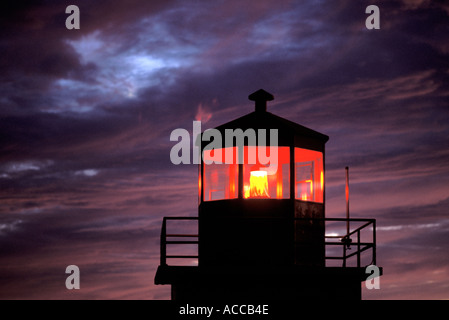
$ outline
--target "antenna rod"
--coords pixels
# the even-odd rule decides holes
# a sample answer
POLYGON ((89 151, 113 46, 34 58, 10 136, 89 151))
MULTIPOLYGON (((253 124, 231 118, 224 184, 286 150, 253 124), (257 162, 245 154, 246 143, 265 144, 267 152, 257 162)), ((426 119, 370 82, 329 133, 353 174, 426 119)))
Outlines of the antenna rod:
POLYGON ((345 167, 346 179, 345 191, 346 199, 346 217, 347 221, 346 223, 347 231, 347 235, 348 235, 350 231, 349 230, 350 226, 349 225, 349 168, 347 167, 345 167))

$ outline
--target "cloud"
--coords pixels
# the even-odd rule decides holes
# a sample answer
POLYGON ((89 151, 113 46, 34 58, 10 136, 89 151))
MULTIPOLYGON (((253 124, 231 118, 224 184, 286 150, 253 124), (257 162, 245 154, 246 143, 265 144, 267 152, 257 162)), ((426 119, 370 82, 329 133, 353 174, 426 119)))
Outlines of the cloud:
MULTIPOLYGON (((202 106, 204 105, 200 103, 198 106, 197 112, 195 118, 196 121, 201 121, 202 123, 206 123, 211 119, 212 115, 213 114, 207 111, 207 106, 202 106)), ((215 98, 213 101, 213 104, 217 104, 217 100, 215 98)))

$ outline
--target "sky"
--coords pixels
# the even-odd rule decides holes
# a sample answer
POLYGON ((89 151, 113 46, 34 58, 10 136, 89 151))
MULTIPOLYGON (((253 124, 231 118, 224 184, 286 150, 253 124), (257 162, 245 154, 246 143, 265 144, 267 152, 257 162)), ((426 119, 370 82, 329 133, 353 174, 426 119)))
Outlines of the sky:
POLYGON ((268 111, 330 136, 326 146, 326 217, 345 217, 345 166, 350 168, 350 217, 377 219, 377 264, 384 269, 379 290, 362 289, 363 299, 449 299, 449 5, 443 1, 412 0, 382 1, 323 0, 319 1, 217 1, 134 0, 130 1, 3 1, 0 6, 0 299, 170 299, 170 286, 154 286, 154 275, 159 262, 159 235, 163 216, 197 216, 197 165, 174 165, 170 160, 170 133, 180 127, 192 132, 193 120, 201 120, 203 131, 254 111, 254 106, 247 96, 262 87, 276 98, 268 104, 268 111), (77 265, 80 270, 80 290, 66 290, 66 266, 77 265), (67 29, 65 8, 72 3, 80 9, 80 29, 67 29), (365 8, 374 4, 380 9, 380 29, 367 29, 365 8))

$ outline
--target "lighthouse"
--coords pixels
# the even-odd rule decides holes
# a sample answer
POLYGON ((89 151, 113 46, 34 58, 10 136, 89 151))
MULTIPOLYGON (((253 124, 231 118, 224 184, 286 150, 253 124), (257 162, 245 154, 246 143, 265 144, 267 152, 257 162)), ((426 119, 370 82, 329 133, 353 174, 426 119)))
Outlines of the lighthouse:
POLYGON ((333 299, 361 300, 361 284, 367 277, 366 266, 376 264, 375 219, 325 218, 325 144, 329 140, 328 136, 278 116, 267 111, 267 104, 274 99, 273 95, 261 89, 249 95, 249 100, 254 101, 255 111, 213 129, 216 136, 231 137, 225 144, 208 143, 211 133, 205 130, 197 139, 202 161, 199 165, 198 176, 198 215, 193 217, 165 217, 162 222, 160 264, 155 275, 155 285, 171 285, 171 297, 175 300, 234 300, 263 299, 270 300, 333 299), (169 223, 197 223, 196 233, 167 233, 169 223), (172 259, 189 261, 196 260, 197 264, 169 264, 172 259), (196 254, 183 253, 182 247, 196 245, 196 254), (171 246, 177 246, 176 254, 169 254, 166 249, 171 246))

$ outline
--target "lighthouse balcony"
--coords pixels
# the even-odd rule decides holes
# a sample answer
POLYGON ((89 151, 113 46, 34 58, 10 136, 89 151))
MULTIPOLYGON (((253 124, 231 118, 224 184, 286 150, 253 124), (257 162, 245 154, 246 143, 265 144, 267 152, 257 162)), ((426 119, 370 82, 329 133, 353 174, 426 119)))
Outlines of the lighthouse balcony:
MULTIPOLYGON (((198 231, 199 217, 163 217, 160 240, 160 266, 210 266, 207 257, 216 246, 217 252, 213 253, 216 265, 225 265, 264 267, 285 265, 300 266, 307 266, 301 258, 302 254, 309 257, 316 251, 323 254, 324 267, 334 267, 347 268, 351 267, 362 268, 376 264, 376 219, 312 218, 292 218, 252 217, 247 219, 256 230, 259 225, 264 232, 263 236, 259 233, 247 232, 251 236, 241 237, 242 216, 237 219, 233 228, 233 218, 227 217, 218 220, 221 225, 227 225, 229 229, 223 240, 223 232, 220 239, 208 237, 203 240, 215 239, 218 243, 203 243, 202 235, 198 231), (285 253, 285 248, 278 248, 284 243, 273 237, 279 235, 279 226, 285 227, 285 225, 291 225, 296 232, 292 232, 291 243, 287 243, 289 257, 293 257, 290 261, 278 253, 285 253), (325 232, 322 239, 310 239, 298 237, 301 232, 300 227, 314 225, 324 225, 325 232), (202 251, 201 246, 207 247, 207 251, 202 251), (254 258, 249 261, 248 256, 254 258), (204 257, 205 264, 201 263, 204 257), (325 250, 320 250, 323 245, 325 250)), ((207 230, 213 234, 215 230, 207 230)), ((290 238, 285 236, 283 241, 290 238)))

